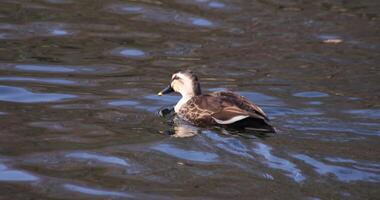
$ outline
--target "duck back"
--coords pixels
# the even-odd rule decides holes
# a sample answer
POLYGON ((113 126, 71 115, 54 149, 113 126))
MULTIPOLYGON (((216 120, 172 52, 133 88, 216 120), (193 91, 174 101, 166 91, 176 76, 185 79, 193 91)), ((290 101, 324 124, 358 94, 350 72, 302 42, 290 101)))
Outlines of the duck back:
POLYGON ((270 130, 275 130, 270 124, 267 116, 261 108, 244 97, 232 92, 215 92, 213 93, 195 96, 186 102, 180 109, 178 113, 179 116, 189 122, 199 126, 217 125, 230 126, 263 128, 270 130))

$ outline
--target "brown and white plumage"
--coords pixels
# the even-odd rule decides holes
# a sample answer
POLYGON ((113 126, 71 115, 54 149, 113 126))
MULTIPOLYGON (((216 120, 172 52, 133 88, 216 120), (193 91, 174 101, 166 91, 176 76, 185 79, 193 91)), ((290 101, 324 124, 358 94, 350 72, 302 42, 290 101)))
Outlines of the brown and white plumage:
POLYGON ((251 102, 246 98, 230 91, 216 92, 206 94, 202 94, 201 91, 197 76, 193 72, 186 70, 173 74, 171 84, 165 89, 158 94, 161 95, 174 91, 180 93, 182 96, 181 100, 178 102, 174 109, 179 117, 191 123, 199 126, 220 125, 226 126, 235 125, 247 127, 263 128, 270 131, 274 131, 274 129, 270 124, 267 116, 260 107, 251 102))

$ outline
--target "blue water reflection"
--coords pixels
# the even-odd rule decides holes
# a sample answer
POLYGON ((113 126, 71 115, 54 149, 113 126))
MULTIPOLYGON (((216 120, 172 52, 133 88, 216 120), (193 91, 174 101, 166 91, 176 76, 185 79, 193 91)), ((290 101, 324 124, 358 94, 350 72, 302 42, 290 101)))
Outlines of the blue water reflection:
POLYGON ((305 104, 314 105, 321 105, 324 103, 320 101, 310 101, 305 104))
POLYGON ((208 3, 208 6, 212 8, 224 8, 225 6, 225 4, 220 2, 215 1, 211 1, 213 2, 208 3))
POLYGON ((62 29, 53 29, 52 31, 51 29, 51 34, 55 36, 63 36, 71 34, 67 31, 62 29))
POLYGON ((359 118, 367 118, 376 119, 380 119, 380 109, 358 109, 354 110, 350 110, 345 112, 359 118))
MULTIPOLYGON (((374 127, 370 127, 368 123, 363 124, 357 123, 346 123, 343 121, 333 118, 311 116, 304 116, 297 119, 287 119, 287 124, 283 125, 289 128, 293 128, 297 130, 306 131, 322 132, 327 131, 345 133, 350 133, 364 135, 371 135, 380 136, 380 130, 376 129, 379 127, 377 124, 372 124, 374 127), (331 126, 332 123, 335 126, 331 126)), ((349 139, 348 137, 340 137, 341 141, 349 139)), ((323 138, 318 138, 321 140, 328 140, 328 136, 323 138)))
POLYGON ((159 144, 154 146, 153 145, 152 149, 159 151, 178 158, 191 161, 200 162, 214 162, 218 161, 218 155, 214 153, 207 152, 201 151, 189 150, 181 149, 172 145, 168 144, 159 144))
MULTIPOLYGON (((159 6, 145 5, 143 6, 139 4, 129 4, 126 3, 122 4, 116 4, 110 5, 108 9, 112 12, 115 12, 121 14, 131 14, 138 15, 132 19, 137 19, 147 21, 145 20, 157 22, 173 23, 173 22, 182 24, 187 25, 193 25, 201 27, 212 27, 216 25, 209 20, 201 17, 195 16, 189 13, 177 11, 175 12, 172 11, 159 6)), ((222 4, 215 4, 211 4, 217 7, 222 4)))
POLYGON ((281 107, 277 107, 273 109, 268 109, 268 115, 273 117, 276 116, 285 116, 292 115, 309 116, 315 116, 324 114, 323 112, 318 109, 314 108, 295 108, 281 107))
POLYGON ((256 147, 253 150, 258 154, 262 156, 266 159, 265 162, 269 167, 282 170, 287 172, 287 176, 291 177, 294 181, 299 182, 303 181, 306 179, 302 173, 300 169, 298 169, 296 165, 293 163, 283 158, 276 156, 271 153, 272 148, 262 143, 256 143, 256 147))
POLYGON ((102 196, 113 196, 120 197, 133 198, 133 195, 128 194, 124 192, 107 191, 107 190, 102 189, 98 189, 86 187, 76 185, 72 184, 64 184, 64 188, 68 190, 85 194, 89 195, 102 196))
POLYGON ((109 105, 114 106, 134 106, 139 105, 139 102, 130 100, 116 100, 108 102, 109 105))
POLYGON ((124 159, 119 158, 114 156, 109 156, 101 155, 93 153, 81 152, 74 152, 66 155, 67 157, 74 158, 82 159, 87 160, 93 160, 106 163, 119 165, 124 166, 129 166, 128 162, 124 159))
POLYGON ((8 167, 0 163, 0 181, 8 181, 12 182, 27 181, 38 181, 39 179, 39 178, 27 172, 22 171, 18 170, 9 169, 8 167))
POLYGON ((32 71, 39 72, 53 72, 57 73, 74 72, 78 70, 64 66, 59 66, 45 65, 41 65, 23 64, 18 64, 20 65, 16 65, 15 68, 21 70, 25 71, 29 71, 34 72, 32 71))
POLYGON ((212 26, 213 24, 212 22, 206 19, 200 18, 193 18, 192 20, 191 18, 192 24, 200 26, 212 26))
POLYGON ((203 131, 205 132, 201 133, 210 138, 215 142, 217 142, 216 146, 222 150, 236 155, 241 156, 252 159, 253 157, 250 153, 251 150, 247 148, 247 147, 239 138, 235 138, 228 136, 224 137, 212 131, 203 131))
POLYGON ((137 6, 126 6, 122 7, 122 10, 130 12, 137 12, 142 10, 144 8, 137 6))
POLYGON ((354 169, 347 167, 332 165, 326 164, 311 157, 307 155, 301 154, 295 154, 291 156, 303 161, 308 164, 312 166, 318 174, 323 175, 333 174, 339 180, 344 182, 359 181, 380 182, 380 175, 378 174, 373 173, 360 170, 354 169))
POLYGON ((19 103, 33 103, 48 102, 52 102, 77 97, 74 95, 69 94, 51 93, 35 93, 27 90, 23 88, 18 87, 4 86, 0 86, 0 101, 14 102, 19 103))
POLYGON ((317 98, 328 97, 329 95, 325 93, 321 92, 314 91, 311 91, 307 92, 299 92, 292 95, 298 97, 311 98, 317 98))
POLYGON ((141 57, 145 56, 145 52, 141 50, 137 49, 124 49, 120 51, 120 54, 127 57, 141 57))
POLYGON ((167 95, 160 97, 160 96, 153 94, 155 95, 148 95, 144 97, 141 101, 131 100, 113 100, 106 103, 111 106, 126 107, 132 107, 136 109, 139 109, 151 112, 156 112, 161 108, 164 106, 173 106, 176 104, 180 97, 179 96, 175 96, 167 95))
POLYGON ((13 81, 30 82, 47 83, 54 84, 69 85, 73 85, 77 83, 74 81, 64 79, 52 78, 40 78, 22 77, 16 77, 8 76, 6 77, 0 77, 0 81, 13 81))

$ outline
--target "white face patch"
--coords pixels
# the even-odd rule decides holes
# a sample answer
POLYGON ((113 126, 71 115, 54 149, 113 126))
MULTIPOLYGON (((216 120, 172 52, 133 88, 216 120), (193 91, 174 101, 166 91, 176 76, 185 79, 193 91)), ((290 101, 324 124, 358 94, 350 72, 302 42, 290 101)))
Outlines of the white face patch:
POLYGON ((171 87, 172 87, 174 91, 181 93, 182 96, 186 96, 193 93, 194 90, 193 85, 193 81, 187 76, 186 75, 179 72, 180 73, 173 74, 172 77, 171 87))
POLYGON ((181 82, 177 80, 173 80, 171 84, 171 86, 175 92, 179 92, 180 94, 180 88, 182 88, 182 83, 181 82))

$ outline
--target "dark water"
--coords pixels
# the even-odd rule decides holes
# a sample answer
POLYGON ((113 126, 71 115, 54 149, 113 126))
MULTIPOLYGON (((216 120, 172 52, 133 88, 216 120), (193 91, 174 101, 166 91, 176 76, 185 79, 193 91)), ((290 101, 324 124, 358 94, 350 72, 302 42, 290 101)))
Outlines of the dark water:
POLYGON ((0 8, 0 199, 226 199, 377 199, 380 194, 380 74, 379 1, 285 1, 269 0, 247 1, 197 0, 85 1, 63 0, 1 0, 0 8), (262 106, 280 132, 269 137, 250 139, 229 134, 222 130, 197 129, 191 126, 171 125, 155 114, 160 108, 175 104, 177 96, 157 97, 156 93, 168 83, 172 72, 189 67, 200 75, 204 91, 229 89, 240 93, 262 106), (165 135, 167 131, 176 132, 174 136, 165 135))

